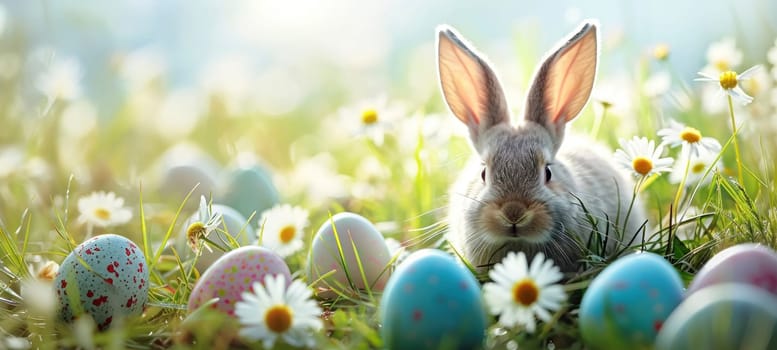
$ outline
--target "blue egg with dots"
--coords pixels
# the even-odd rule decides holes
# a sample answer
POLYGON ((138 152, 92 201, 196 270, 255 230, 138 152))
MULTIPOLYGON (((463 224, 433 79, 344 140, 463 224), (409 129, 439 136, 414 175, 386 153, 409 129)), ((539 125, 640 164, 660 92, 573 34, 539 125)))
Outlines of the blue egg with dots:
POLYGON ((383 294, 380 307, 384 345, 387 349, 433 348, 458 349, 470 349, 482 347, 486 326, 486 315, 480 292, 480 285, 470 271, 448 254, 438 250, 424 249, 409 255, 396 269, 389 280, 383 294))

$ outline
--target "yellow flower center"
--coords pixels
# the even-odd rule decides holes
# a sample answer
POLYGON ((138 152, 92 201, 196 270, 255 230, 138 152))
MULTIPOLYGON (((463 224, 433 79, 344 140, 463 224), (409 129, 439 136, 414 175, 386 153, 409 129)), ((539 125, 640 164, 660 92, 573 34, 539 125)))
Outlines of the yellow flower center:
POLYGON ((59 269, 59 265, 53 261, 49 261, 37 271, 37 278, 44 281, 52 281, 55 279, 59 269))
POLYGON ((513 298, 515 302, 522 305, 527 307, 532 305, 538 300, 539 294, 539 290, 537 286, 532 279, 527 278, 517 282, 514 286, 512 290, 513 294, 513 298))
POLYGON ((729 66, 730 66, 728 62, 724 60, 719 60, 714 62, 713 61, 713 66, 714 66, 720 71, 724 72, 729 70, 729 66))
POLYGON ((668 57, 670 52, 669 47, 668 45, 664 44, 659 44, 654 47, 653 52, 653 56, 658 60, 666 60, 668 57))
POLYGON ((702 162, 698 162, 700 163, 695 163, 691 168, 691 172, 695 174, 697 174, 703 172, 706 168, 706 164, 702 162))
POLYGON ((296 234, 296 228, 292 225, 287 225, 281 229, 279 235, 281 242, 285 244, 290 242, 295 238, 296 234))
POLYGON ((652 160, 646 157, 638 156, 633 159, 632 164, 634 171, 644 176, 650 173, 653 168, 653 164, 652 160))
POLYGON ((93 213, 98 218, 102 220, 109 220, 111 216, 111 212, 108 210, 104 208, 96 208, 93 213))
POLYGON ((205 225, 201 222, 198 221, 193 223, 188 227, 187 232, 187 240, 190 245, 194 250, 196 246, 199 239, 205 236, 206 231, 205 225))
POLYGON ((680 138, 684 141, 690 143, 696 143, 700 141, 702 137, 702 136, 699 130, 691 127, 686 127, 681 131, 680 136, 680 138))
POLYGON ((376 110, 374 109, 367 109, 362 112, 361 119, 362 123, 366 125, 370 125, 376 123, 378 120, 378 114, 376 110))
POLYGON ((737 73, 732 71, 725 71, 720 74, 719 79, 720 86, 724 89, 728 90, 732 89, 736 87, 738 83, 737 78, 737 73))
POLYGON ((268 309, 265 315, 265 322, 269 330, 270 330, 276 333, 282 333, 286 331, 291 327, 292 321, 292 313, 290 309, 285 305, 275 305, 268 309))

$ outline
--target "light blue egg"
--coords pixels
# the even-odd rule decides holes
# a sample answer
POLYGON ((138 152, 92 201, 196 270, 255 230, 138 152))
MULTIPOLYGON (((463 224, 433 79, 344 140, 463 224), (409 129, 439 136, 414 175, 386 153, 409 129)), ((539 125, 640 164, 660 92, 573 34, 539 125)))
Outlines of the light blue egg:
MULTIPOLYGON (((231 240, 225 236, 228 234, 241 246, 247 245, 256 239, 256 232, 253 227, 241 213, 228 206, 220 204, 212 204, 211 209, 214 214, 218 213, 222 214, 222 224, 208 236, 208 239, 216 243, 225 248, 229 249, 231 240)), ((181 228, 176 244, 176 248, 183 259, 188 259, 192 258, 194 254, 187 245, 187 230, 189 226, 197 220, 199 215, 195 211, 184 223, 181 228)), ((214 263, 214 262, 226 252, 214 247, 211 251, 204 249, 197 261, 196 266, 201 273, 214 263)))
POLYGON ((743 349, 758 350, 777 349, 777 297, 762 289, 752 285, 740 283, 724 283, 703 288, 689 296, 670 316, 656 339, 656 349, 662 350, 687 349, 743 349))
POLYGON ((486 318, 480 292, 480 286, 472 274, 451 256, 438 250, 424 249, 410 255, 397 268, 389 280, 381 300, 380 311, 382 326, 382 336, 387 349, 472 349, 481 347, 485 336, 486 318))
POLYGON ((63 321, 70 322, 84 314, 91 315, 100 330, 108 329, 119 318, 140 314, 148 299, 149 281, 149 271, 145 257, 141 249, 127 238, 113 234, 104 234, 90 239, 77 246, 63 261, 54 282, 60 306, 59 316, 63 321))
POLYGON ((223 203, 235 209, 246 217, 254 216, 254 219, 258 219, 259 215, 265 210, 270 208, 279 203, 279 194, 272 181, 271 176, 267 170, 259 164, 245 167, 240 167, 229 172, 224 183, 225 185, 219 189, 217 197, 218 203, 223 203))
POLYGON ((682 300, 683 286, 678 273, 668 262, 658 255, 650 253, 637 253, 620 258, 604 269, 590 284, 581 301, 579 317, 579 324, 584 341, 590 347, 596 349, 621 349, 651 347, 657 334, 670 314, 682 300))

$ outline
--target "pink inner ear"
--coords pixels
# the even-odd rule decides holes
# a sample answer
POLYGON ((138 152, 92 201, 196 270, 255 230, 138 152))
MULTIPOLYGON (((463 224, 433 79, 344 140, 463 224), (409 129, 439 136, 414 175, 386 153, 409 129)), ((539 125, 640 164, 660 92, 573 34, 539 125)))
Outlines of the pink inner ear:
POLYGON ((588 99, 592 90, 596 69, 596 41, 595 32, 591 31, 571 45, 560 50, 553 59, 546 86, 545 95, 546 110, 550 119, 554 123, 562 121, 566 122, 576 117, 581 111, 588 99))

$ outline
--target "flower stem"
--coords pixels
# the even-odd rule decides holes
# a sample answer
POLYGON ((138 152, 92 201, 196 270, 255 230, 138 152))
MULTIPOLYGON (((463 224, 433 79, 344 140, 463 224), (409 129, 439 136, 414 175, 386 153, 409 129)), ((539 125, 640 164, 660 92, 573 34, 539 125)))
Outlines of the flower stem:
POLYGON ((727 95, 729 110, 733 135, 732 135, 735 152, 736 161, 737 167, 737 174, 740 185, 744 186, 742 165, 739 147, 737 139, 738 133, 736 124, 732 98, 730 95, 727 95))
POLYGON ((687 148, 688 152, 687 156, 687 160, 684 172, 679 185, 675 196, 673 208, 674 208, 674 216, 676 220, 678 215, 676 215, 679 211, 679 204, 683 191, 684 191, 688 175, 691 161, 691 157, 692 153, 690 148, 687 148))

